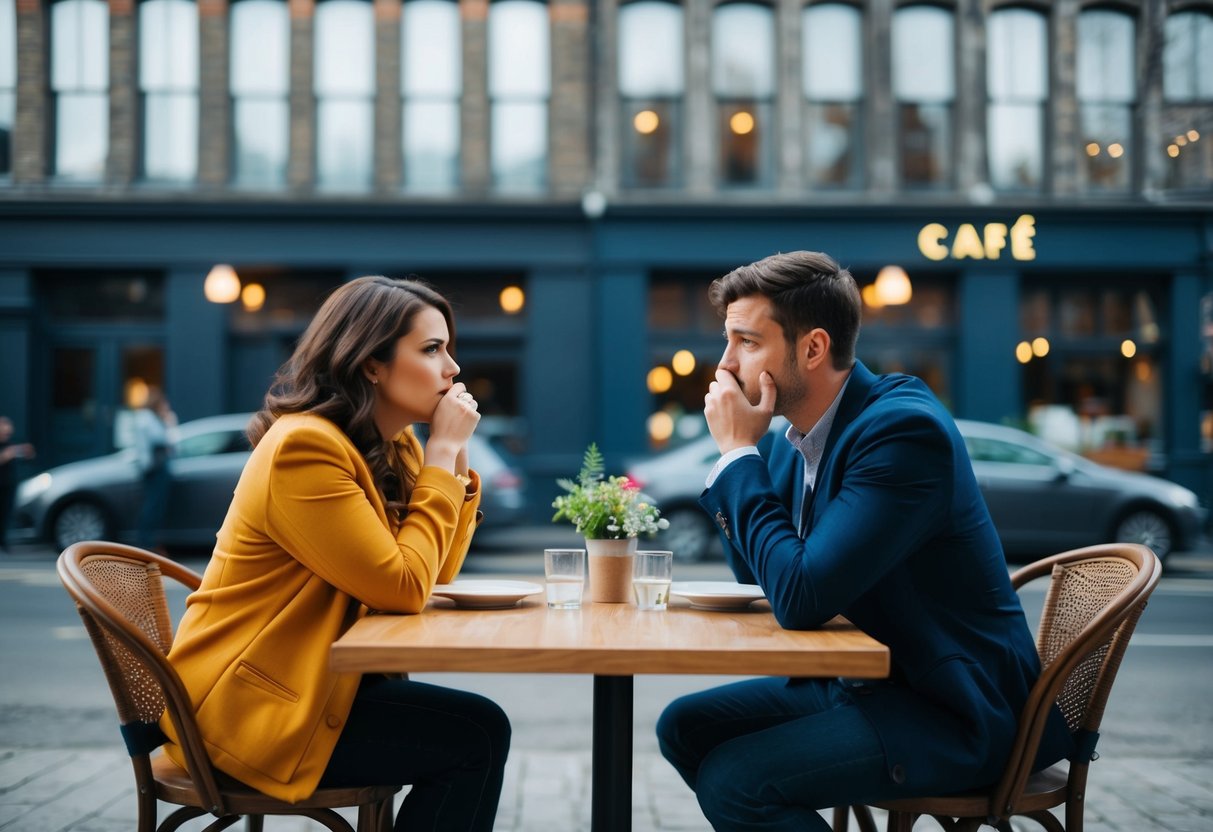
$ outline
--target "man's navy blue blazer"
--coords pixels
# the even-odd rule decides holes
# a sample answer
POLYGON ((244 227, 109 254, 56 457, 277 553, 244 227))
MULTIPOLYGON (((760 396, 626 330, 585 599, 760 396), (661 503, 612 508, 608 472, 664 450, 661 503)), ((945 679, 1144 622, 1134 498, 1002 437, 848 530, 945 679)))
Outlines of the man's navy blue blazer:
MULTIPOLYGON (((745 456, 731 463, 701 496, 700 503, 721 528, 729 563, 740 581, 762 586, 782 627, 812 629, 840 614, 891 649, 890 681, 856 686, 854 700, 874 725, 886 750, 889 777, 909 792, 990 784, 999 778, 1014 740, 1020 711, 1040 671, 1038 655, 1021 606, 1009 580, 1003 553, 955 422, 920 379, 900 374, 877 376, 856 361, 828 436, 808 511, 807 537, 800 538, 792 512, 794 489, 803 488, 803 457, 781 436, 766 435, 760 456, 745 456)), ((1070 752, 1071 738, 1056 707, 1036 763, 1049 765, 1070 752)))

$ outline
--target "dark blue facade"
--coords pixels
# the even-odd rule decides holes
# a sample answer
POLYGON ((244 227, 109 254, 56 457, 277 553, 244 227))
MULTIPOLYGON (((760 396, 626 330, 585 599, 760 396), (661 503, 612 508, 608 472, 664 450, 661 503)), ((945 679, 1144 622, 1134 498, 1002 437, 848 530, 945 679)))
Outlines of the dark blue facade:
MULTIPOLYGON (((949 402, 956 416, 991 421, 1022 421, 1025 404, 1022 374, 1012 348, 1021 335, 1020 302, 1024 288, 1108 281, 1151 288, 1159 299, 1164 474, 1209 498, 1213 493, 1213 455, 1201 445, 1201 413, 1210 410, 1212 333, 1202 332, 1201 299, 1213 292, 1213 207, 973 206, 863 207, 613 206, 600 218, 588 219, 577 204, 436 206, 323 203, 39 203, 0 203, 0 412, 13 415, 19 437, 32 439, 50 460, 57 445, 97 448, 54 421, 47 377, 47 344, 144 342, 163 346, 165 386, 182 420, 244 408, 259 397, 292 338, 288 331, 270 348, 237 348, 227 313, 202 297, 203 278, 216 261, 246 268, 310 269, 343 278, 368 273, 514 273, 525 282, 527 301, 524 321, 460 323, 460 346, 485 361, 499 355, 516 365, 516 414, 526 426, 526 463, 542 508, 544 483, 576 470, 584 445, 597 440, 612 464, 651 450, 645 424, 654 404, 644 380, 651 365, 650 288, 654 274, 703 275, 703 292, 709 278, 773 252, 807 248, 827 251, 859 275, 896 262, 912 276, 929 271, 947 282, 954 314, 938 343, 946 356, 949 402), (158 319, 64 325, 48 314, 48 293, 38 285, 48 271, 100 269, 141 271, 157 275, 165 293, 158 319), (1034 217, 1033 259, 1014 259, 1009 245, 982 251, 983 257, 954 257, 950 247, 962 225, 1013 224, 1025 213, 1034 217), (919 234, 929 222, 947 228, 946 257, 932 261, 919 248, 919 234)), ((702 364, 718 349, 718 337, 703 333, 693 346, 702 364)), ((871 338, 897 350, 901 335, 872 328, 871 338)), ((907 331, 906 346, 927 335, 907 331)))

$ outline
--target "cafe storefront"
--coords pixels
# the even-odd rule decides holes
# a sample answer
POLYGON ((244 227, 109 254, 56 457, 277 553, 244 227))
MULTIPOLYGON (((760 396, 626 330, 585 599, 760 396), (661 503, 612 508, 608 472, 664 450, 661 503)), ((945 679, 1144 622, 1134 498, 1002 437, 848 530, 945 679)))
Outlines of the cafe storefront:
POLYGON ((612 464, 688 440, 703 431, 702 398, 723 345, 720 322, 705 298, 710 279, 775 251, 824 249, 850 268, 863 289, 864 317, 858 356, 876 372, 906 371, 923 377, 956 416, 1020 426, 1108 464, 1165 475, 1208 497, 1213 493, 1213 208, 1203 207, 902 207, 613 204, 591 218, 577 203, 442 211, 404 204, 360 207, 233 205, 108 206, 102 219, 89 204, 48 203, 0 208, 0 407, 40 449, 40 466, 111 450, 115 417, 145 385, 163 386, 182 420, 254 408, 328 290, 360 273, 421 274, 455 301, 460 364, 494 426, 531 475, 535 519, 549 516, 547 483, 576 469, 586 443, 596 440, 612 464), (216 264, 231 264, 241 284, 229 303, 207 300, 206 283, 216 264), (70 248, 44 245, 51 238, 72 240, 70 248))

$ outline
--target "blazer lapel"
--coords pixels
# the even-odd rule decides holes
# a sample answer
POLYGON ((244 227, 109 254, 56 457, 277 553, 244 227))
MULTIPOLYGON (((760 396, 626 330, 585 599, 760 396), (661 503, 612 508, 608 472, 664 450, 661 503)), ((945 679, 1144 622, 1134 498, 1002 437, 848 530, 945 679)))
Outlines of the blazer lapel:
POLYGON ((816 519, 817 495, 826 482, 826 473, 832 461, 832 454, 841 433, 862 411, 877 377, 861 362, 856 360, 832 424, 817 471, 816 486, 808 497, 809 504, 805 508, 805 523, 802 536, 807 537, 816 519))

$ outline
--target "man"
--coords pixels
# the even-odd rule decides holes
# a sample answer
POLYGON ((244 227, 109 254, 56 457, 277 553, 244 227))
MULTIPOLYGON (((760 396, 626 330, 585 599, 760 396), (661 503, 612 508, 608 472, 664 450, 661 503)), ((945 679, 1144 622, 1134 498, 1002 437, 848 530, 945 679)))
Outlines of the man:
MULTIPOLYGON (((869 683, 848 680, 757 679, 680 698, 665 710, 657 727, 662 753, 697 794, 704 813, 717 830, 827 830, 816 809, 983 786, 998 779, 1012 745, 1020 710, 1040 670, 1037 653, 1017 597, 1010 585, 1002 551, 953 420, 920 379, 900 374, 876 376, 853 357, 862 308, 855 280, 828 255, 792 251, 738 269, 711 284, 710 299, 724 317, 727 345, 705 400, 705 418, 722 454, 699 502, 722 530, 727 555, 738 580, 761 585, 782 627, 812 629, 841 614, 891 649, 891 678, 869 683), (786 436, 764 439, 775 413, 791 422, 786 436)), ((1037 762, 1046 766, 1065 755, 1071 742, 1060 712, 1054 711, 1037 762)))

